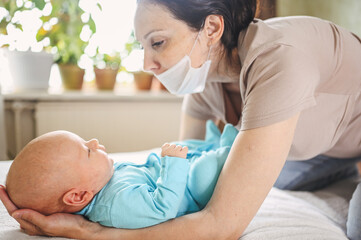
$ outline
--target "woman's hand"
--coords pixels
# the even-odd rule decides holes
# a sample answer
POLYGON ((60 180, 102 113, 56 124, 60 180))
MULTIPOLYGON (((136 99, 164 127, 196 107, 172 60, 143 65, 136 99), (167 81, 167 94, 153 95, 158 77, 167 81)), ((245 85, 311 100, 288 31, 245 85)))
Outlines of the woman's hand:
POLYGON ((78 239, 87 239, 84 234, 90 234, 91 230, 95 230, 92 225, 99 226, 98 224, 87 221, 82 216, 64 213, 58 213, 47 216, 45 216, 35 211, 28 209, 21 209, 14 212, 12 216, 20 223, 20 226, 27 234, 32 235, 58 236, 78 239), (83 230, 88 229, 85 231, 83 230))
POLYGON ((6 208, 10 216, 11 214, 19 209, 13 203, 10 199, 6 191, 6 188, 2 185, 0 185, 0 199, 6 208))
POLYGON ((89 234, 96 231, 101 228, 98 224, 87 221, 82 216, 78 215, 59 213, 48 216, 45 216, 35 211, 28 209, 19 209, 13 204, 9 198, 4 186, 0 185, 0 198, 7 210, 9 214, 13 217, 19 222, 20 226, 27 234, 32 235, 58 236, 81 239, 85 239, 88 238, 83 234, 89 234))

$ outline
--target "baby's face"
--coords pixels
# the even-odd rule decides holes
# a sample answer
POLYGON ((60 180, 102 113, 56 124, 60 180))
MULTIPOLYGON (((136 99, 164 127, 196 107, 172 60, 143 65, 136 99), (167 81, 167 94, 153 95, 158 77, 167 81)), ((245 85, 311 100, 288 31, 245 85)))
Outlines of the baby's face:
POLYGON ((100 191, 103 186, 109 181, 113 174, 114 170, 113 164, 114 164, 113 160, 107 156, 104 145, 100 145, 98 139, 93 139, 86 141, 80 137, 74 134, 69 134, 68 144, 73 144, 74 148, 69 149, 72 157, 73 157, 72 161, 68 161, 72 169, 75 170, 74 174, 79 174, 84 182, 84 185, 91 183, 95 192, 100 191))

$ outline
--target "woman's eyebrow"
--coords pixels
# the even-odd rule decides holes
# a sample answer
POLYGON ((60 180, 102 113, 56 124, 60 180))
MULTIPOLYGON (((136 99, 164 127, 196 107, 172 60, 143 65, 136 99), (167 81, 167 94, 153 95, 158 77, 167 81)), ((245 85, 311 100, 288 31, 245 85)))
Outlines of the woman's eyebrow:
POLYGON ((145 34, 143 38, 144 40, 148 38, 150 34, 155 33, 153 32, 163 31, 160 29, 154 29, 156 30, 152 30, 146 34, 145 34))

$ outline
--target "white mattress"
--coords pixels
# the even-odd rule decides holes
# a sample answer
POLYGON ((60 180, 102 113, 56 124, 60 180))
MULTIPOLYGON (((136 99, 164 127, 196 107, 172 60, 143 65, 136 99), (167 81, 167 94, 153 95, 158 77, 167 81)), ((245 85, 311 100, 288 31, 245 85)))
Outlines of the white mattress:
MULTIPOLYGON (((272 189, 256 216, 250 224, 240 239, 245 240, 277 239, 292 240, 318 239, 337 240, 348 239, 345 235, 345 225, 349 199, 355 184, 348 181, 344 181, 334 185, 324 190, 312 193, 310 192, 295 192, 272 189)), ((0 239, 14 239, 18 240, 27 239, 47 239, 44 237, 34 237, 28 236, 21 231, 17 222, 8 215, 4 206, 0 202, 0 239)), ((143 162, 148 154, 151 150, 138 152, 112 154, 115 161, 133 161, 139 163, 143 162)), ((0 162, 0 184, 4 184, 7 172, 11 164, 11 161, 0 162)), ((65 239, 63 238, 51 238, 54 239, 65 239)), ((158 149, 153 149, 152 151, 158 151, 158 149)))

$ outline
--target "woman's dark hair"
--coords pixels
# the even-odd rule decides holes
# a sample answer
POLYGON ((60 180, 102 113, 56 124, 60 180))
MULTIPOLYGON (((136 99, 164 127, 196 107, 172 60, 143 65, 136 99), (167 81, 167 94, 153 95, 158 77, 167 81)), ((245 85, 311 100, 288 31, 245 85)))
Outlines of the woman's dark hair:
POLYGON ((219 15, 223 16, 224 22, 224 32, 221 41, 225 48, 228 57, 230 58, 232 54, 232 50, 237 47, 239 34, 242 30, 246 29, 255 16, 257 8, 257 0, 149 0, 152 2, 165 6, 175 17, 175 18, 183 21, 190 27, 198 31, 204 27, 205 20, 208 15, 219 15))

